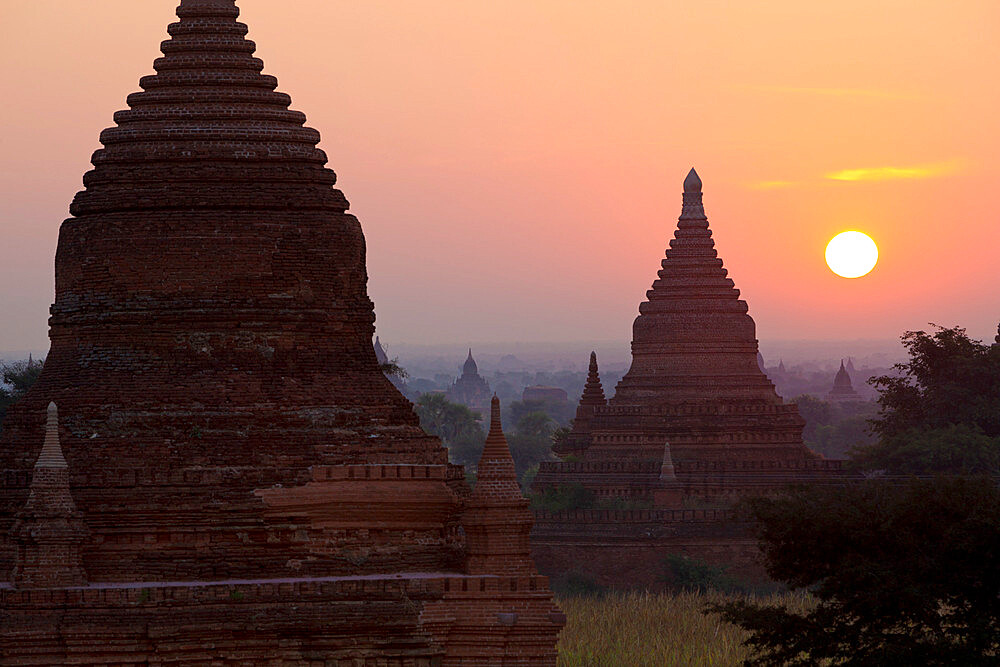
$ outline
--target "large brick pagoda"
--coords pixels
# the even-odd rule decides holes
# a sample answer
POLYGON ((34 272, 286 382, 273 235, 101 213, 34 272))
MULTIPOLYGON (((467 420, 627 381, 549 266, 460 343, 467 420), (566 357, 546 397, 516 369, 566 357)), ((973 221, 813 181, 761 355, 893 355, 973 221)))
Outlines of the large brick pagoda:
POLYGON ((664 260, 633 325, 632 364, 611 398, 605 401, 595 355, 570 436, 555 451, 564 461, 542 464, 533 485, 535 491, 579 483, 603 500, 650 507, 627 517, 595 513, 573 518, 536 514, 536 550, 547 573, 558 573, 562 567, 583 562, 600 565, 599 549, 579 553, 580 545, 594 539, 609 550, 606 572, 624 573, 630 544, 647 558, 673 549, 721 560, 745 560, 754 550, 750 539, 718 524, 726 504, 741 496, 770 492, 790 482, 825 481, 838 474, 841 462, 824 460, 802 444, 803 421, 794 404, 785 404, 761 369, 754 321, 718 256, 703 205, 702 182, 693 168, 684 181, 682 212, 664 260), (634 535, 676 537, 675 544, 646 545, 634 535), (708 514, 694 507, 714 507, 708 514))
POLYGON ((365 238, 317 144, 319 138, 263 69, 233 0, 182 0, 159 59, 108 130, 60 231, 50 329, 51 349, 40 380, 9 413, 0 439, 1 573, 23 572, 25 554, 39 553, 25 521, 53 521, 76 542, 51 545, 79 555, 79 566, 47 578, 36 563, 1 588, 0 654, 21 664, 147 664, 149 654, 180 664, 355 664, 364 658, 388 665, 553 664, 561 616, 524 550, 490 552, 496 542, 478 537, 474 558, 465 529, 526 531, 521 514, 511 514, 512 528, 473 495, 438 440, 421 432, 411 406, 381 373, 373 351, 374 312, 366 291, 365 238), (66 517, 31 511, 41 471, 65 480, 66 517), (49 403, 59 404, 60 424, 42 438, 49 403), (53 459, 42 450, 61 439, 59 473, 49 472, 53 459))

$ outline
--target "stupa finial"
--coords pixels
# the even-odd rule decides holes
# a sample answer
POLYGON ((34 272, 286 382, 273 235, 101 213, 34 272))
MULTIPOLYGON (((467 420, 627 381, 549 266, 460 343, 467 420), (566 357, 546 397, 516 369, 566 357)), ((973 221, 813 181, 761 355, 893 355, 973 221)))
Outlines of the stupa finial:
POLYGON ((692 167, 684 181, 683 188, 685 193, 700 193, 702 190, 702 181, 694 168, 692 167))
POLYGON ((502 425, 501 418, 500 401, 495 392, 491 400, 491 420, 489 433, 493 435, 498 434, 502 435, 502 425))
POLYGON ((707 220, 703 205, 702 182, 694 167, 689 172, 683 183, 683 203, 680 221, 696 221, 695 225, 701 227, 707 226, 707 220))

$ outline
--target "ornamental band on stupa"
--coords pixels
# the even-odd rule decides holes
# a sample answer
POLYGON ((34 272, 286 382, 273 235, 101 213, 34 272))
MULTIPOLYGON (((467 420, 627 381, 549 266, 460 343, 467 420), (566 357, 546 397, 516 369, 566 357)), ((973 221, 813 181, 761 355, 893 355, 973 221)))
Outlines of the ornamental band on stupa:
POLYGON ((527 539, 531 517, 504 498, 474 496, 438 440, 422 432, 411 406, 383 375, 373 351, 374 312, 366 291, 365 239, 311 130, 257 58, 234 0, 182 0, 154 68, 106 132, 59 234, 48 359, 37 385, 8 414, 0 441, 0 531, 6 538, 0 553, 1 655, 20 664, 147 664, 150 655, 180 664, 348 664, 367 659, 388 665, 555 664, 555 638, 564 619, 524 548, 509 549, 491 533, 527 539), (48 403, 58 403, 61 420, 44 428, 48 403), (58 467, 50 436, 66 465, 58 467), (57 552, 79 561, 58 564, 57 552), (42 495, 63 504, 39 505, 42 495))

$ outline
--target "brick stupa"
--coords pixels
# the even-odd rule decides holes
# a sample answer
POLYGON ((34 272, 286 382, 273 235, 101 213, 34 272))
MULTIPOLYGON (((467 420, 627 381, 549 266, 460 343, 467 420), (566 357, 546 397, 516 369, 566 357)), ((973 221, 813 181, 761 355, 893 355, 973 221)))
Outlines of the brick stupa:
POLYGON ((532 488, 537 492, 570 485, 582 485, 606 505, 628 508, 628 515, 594 511, 568 516, 537 513, 532 551, 545 572, 557 575, 582 566, 602 582, 621 585, 656 582, 664 553, 681 552, 727 564, 749 564, 756 550, 752 538, 726 524, 724 507, 739 497, 771 492, 789 483, 829 479, 840 470, 840 462, 823 460, 802 443, 803 421, 794 404, 785 404, 761 368, 754 321, 717 253, 703 204, 702 181, 693 168, 684 180, 682 212, 664 260, 633 325, 632 364, 605 405, 595 356, 570 435, 554 449, 563 462, 542 462, 532 488), (706 506, 716 508, 708 513, 687 509, 706 506))
POLYGON ((542 463, 534 484, 536 490, 574 483, 582 484, 602 498, 654 504, 677 503, 681 496, 709 499, 729 498, 784 484, 790 470, 825 470, 826 464, 802 443, 803 421, 794 405, 784 403, 760 366, 754 322, 716 250, 703 204, 702 181, 693 168, 684 180, 682 211, 664 260, 633 325, 632 364, 605 405, 594 356, 571 434, 555 451, 566 463, 542 463))
POLYGON ((506 563, 502 571, 469 573, 462 517, 471 496, 461 467, 449 465, 442 443, 422 432, 412 407, 381 373, 373 347, 374 311, 366 291, 365 238, 317 144, 320 139, 257 59, 234 0, 182 0, 154 69, 106 131, 60 233, 56 262, 56 295, 50 318, 51 349, 38 383, 8 414, 0 442, 0 532, 9 535, 0 556, 0 572, 14 571, 18 529, 11 523, 35 492, 46 405, 58 403, 68 486, 89 536, 80 548, 87 592, 30 597, 6 586, 0 654, 36 656, 31 664, 139 664, 150 650, 180 663, 242 660, 241 664, 345 664, 337 660, 377 659, 381 665, 494 664, 509 658, 521 664, 553 664, 560 619, 545 582, 528 562, 506 563), (101 647, 86 642, 91 614, 106 618, 101 647), (499 626, 496 617, 518 607, 518 629, 499 626))

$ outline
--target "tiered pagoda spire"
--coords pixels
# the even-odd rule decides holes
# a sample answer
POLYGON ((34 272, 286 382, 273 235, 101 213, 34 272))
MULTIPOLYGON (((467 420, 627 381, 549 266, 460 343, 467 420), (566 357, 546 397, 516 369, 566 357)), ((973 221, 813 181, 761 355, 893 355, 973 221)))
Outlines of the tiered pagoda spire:
POLYGON ((44 443, 34 468, 28 500, 24 508, 18 514, 11 533, 17 548, 17 556, 13 577, 15 588, 55 588, 86 585, 87 578, 82 565, 81 546, 88 533, 84 524, 82 515, 78 512, 70 491, 68 466, 59 443, 57 405, 50 403, 47 412, 44 443))
POLYGON ((703 205, 702 181, 693 168, 684 181, 682 210, 675 233, 660 270, 633 326, 632 366, 619 385, 611 404, 637 405, 715 399, 756 400, 776 404, 781 402, 771 383, 758 366, 758 350, 754 322, 747 313, 748 309, 718 256, 703 205))
POLYGON ((499 399, 494 395, 491 404, 491 423, 477 470, 476 484, 462 521, 467 540, 467 571, 471 574, 504 574, 519 575, 535 572, 530 556, 529 536, 533 520, 517 480, 514 464, 502 427, 499 399))
MULTIPOLYGON (((320 137, 263 68, 234 0, 182 0, 154 68, 105 132, 59 236, 48 362, 30 393, 9 411, 0 436, 0 468, 28 471, 39 450, 25 445, 38 427, 37 416, 51 400, 58 403, 66 429, 62 445, 69 461, 86 459, 94 474, 141 479, 134 490, 87 487, 76 490, 91 530, 114 532, 114 538, 95 540, 87 562, 91 580, 178 578, 178 561, 200 564, 183 576, 257 577, 265 570, 275 574, 298 557, 276 552, 305 548, 277 530, 249 546, 240 543, 249 526, 261 526, 264 509, 246 500, 260 487, 288 488, 303 481, 314 466, 356 464, 447 465, 447 450, 420 430, 413 408, 382 373, 373 348, 374 310, 368 295, 364 235, 318 145, 320 137), (203 478, 177 506, 176 478, 203 478), (184 535, 207 534, 221 546, 208 553, 184 535), (182 536, 153 550, 144 545, 163 536, 182 536), (150 511, 135 512, 133 492, 150 511)), ((400 548, 442 568, 452 556, 445 536, 434 546, 422 537, 390 548, 397 559, 400 548)), ((9 528, 13 510, 2 499, 23 497, 28 489, 4 488, 0 498, 0 531, 9 528)), ((323 573, 338 574, 342 566, 328 559, 323 573)), ((9 557, 0 551, 0 570, 10 568, 9 557)))
POLYGON ((565 443, 554 447, 553 451, 557 454, 565 456, 572 454, 574 450, 585 445, 588 441, 590 436, 590 426, 596 409, 607 405, 607 402, 600 377, 596 352, 592 350, 591 354, 587 380, 577 408, 571 431, 565 443))

